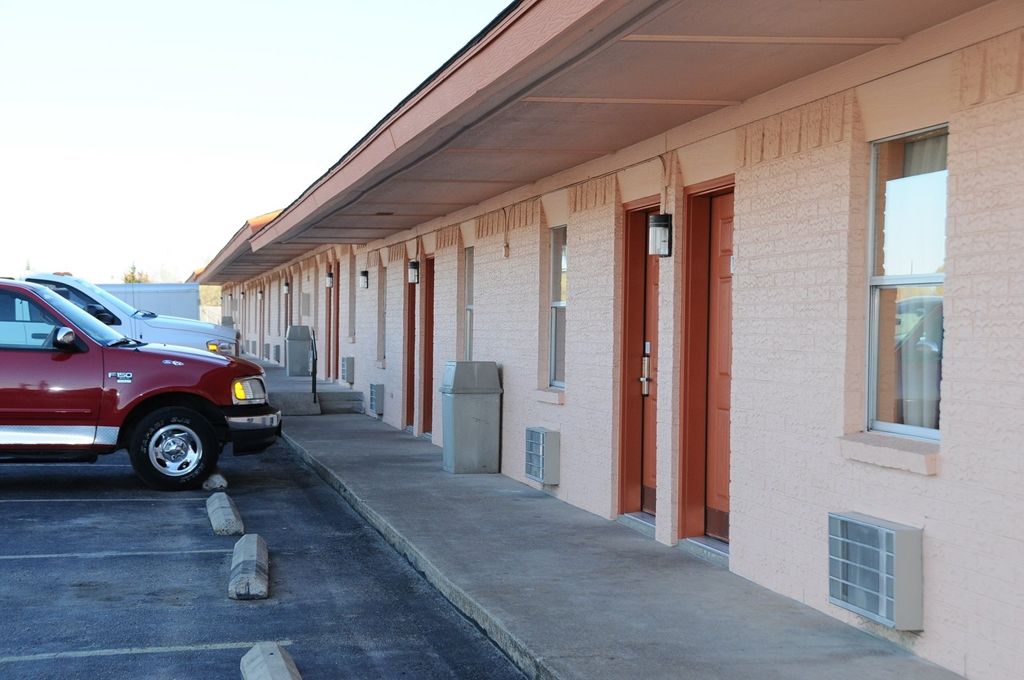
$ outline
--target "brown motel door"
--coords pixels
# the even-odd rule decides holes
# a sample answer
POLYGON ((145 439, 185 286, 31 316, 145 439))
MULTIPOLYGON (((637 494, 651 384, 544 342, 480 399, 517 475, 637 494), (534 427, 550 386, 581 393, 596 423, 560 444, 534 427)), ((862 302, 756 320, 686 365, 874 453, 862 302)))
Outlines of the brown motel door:
POLYGON ((707 388, 705 530, 708 535, 728 541, 729 531, 730 431, 731 366, 731 325, 732 317, 731 300, 733 237, 733 194, 729 193, 711 198, 709 283, 707 388))
POLYGON ((624 340, 623 344, 622 465, 621 511, 625 513, 640 511, 654 515, 656 510, 656 456, 658 347, 657 343, 658 313, 659 261, 658 256, 647 256, 647 215, 658 212, 656 207, 630 211, 627 215, 627 224, 625 250, 624 340))

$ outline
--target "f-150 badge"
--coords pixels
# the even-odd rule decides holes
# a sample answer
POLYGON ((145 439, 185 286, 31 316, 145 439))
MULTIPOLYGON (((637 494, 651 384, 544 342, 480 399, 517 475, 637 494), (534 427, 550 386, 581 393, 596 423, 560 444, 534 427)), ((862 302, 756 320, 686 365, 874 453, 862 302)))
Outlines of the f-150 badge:
POLYGON ((107 377, 116 379, 116 383, 132 383, 133 379, 133 372, 121 372, 111 371, 113 372, 108 372, 107 377))

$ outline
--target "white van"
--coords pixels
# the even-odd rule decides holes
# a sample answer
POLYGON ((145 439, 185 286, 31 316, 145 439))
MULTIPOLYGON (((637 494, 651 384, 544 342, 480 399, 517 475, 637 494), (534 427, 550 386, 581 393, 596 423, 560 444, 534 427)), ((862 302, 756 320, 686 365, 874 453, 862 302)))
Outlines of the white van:
POLYGON ((126 336, 150 343, 167 344, 194 347, 224 354, 237 354, 237 333, 231 328, 191 319, 161 315, 148 311, 136 309, 121 299, 91 283, 72 276, 63 274, 31 273, 19 278, 26 281, 46 286, 126 336))

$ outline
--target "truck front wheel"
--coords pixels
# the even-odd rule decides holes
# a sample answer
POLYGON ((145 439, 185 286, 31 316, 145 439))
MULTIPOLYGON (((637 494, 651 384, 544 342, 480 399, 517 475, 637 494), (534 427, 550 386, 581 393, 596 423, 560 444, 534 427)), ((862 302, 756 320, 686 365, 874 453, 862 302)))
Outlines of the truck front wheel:
POLYGON ((151 487, 164 490, 188 489, 196 487, 215 469, 220 449, 213 427, 201 414, 188 408, 176 407, 164 407, 156 410, 143 417, 136 426, 130 436, 128 449, 133 468, 140 478, 151 487))

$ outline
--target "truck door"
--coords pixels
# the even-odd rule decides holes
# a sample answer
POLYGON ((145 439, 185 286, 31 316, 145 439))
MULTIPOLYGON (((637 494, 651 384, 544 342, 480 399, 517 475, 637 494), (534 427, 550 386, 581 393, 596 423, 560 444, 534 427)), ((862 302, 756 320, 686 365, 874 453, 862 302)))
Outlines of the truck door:
POLYGON ((103 380, 102 353, 95 348, 82 352, 58 351, 53 344, 57 329, 65 324, 35 299, 17 290, 0 290, 0 448, 63 447, 94 444, 103 380))

